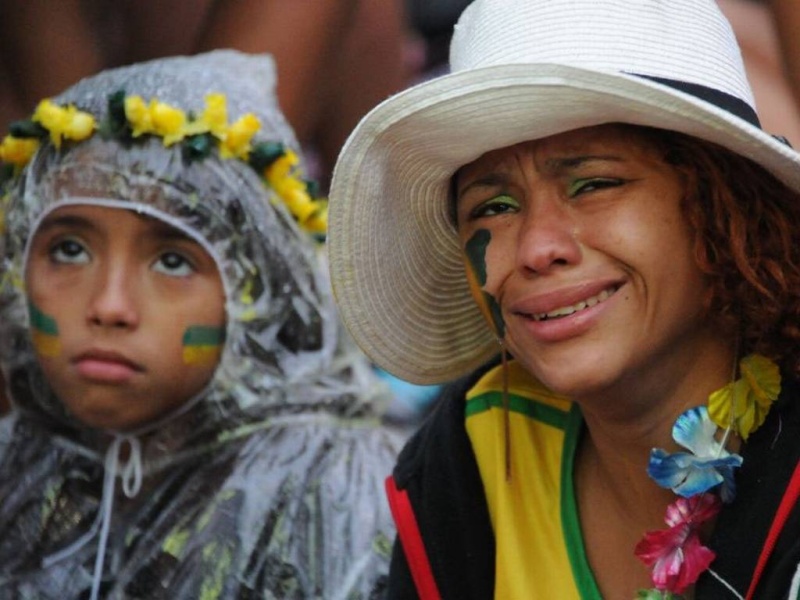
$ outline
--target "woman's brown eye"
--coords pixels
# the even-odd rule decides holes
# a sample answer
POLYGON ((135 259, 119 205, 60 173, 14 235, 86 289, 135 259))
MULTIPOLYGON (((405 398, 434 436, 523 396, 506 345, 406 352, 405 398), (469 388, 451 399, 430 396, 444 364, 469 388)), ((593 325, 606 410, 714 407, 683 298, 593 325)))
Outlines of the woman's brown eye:
POLYGON ((470 212, 469 217, 473 219, 504 214, 515 211, 519 209, 519 203, 510 196, 506 195, 501 195, 479 205, 470 212))
POLYGON ((568 197, 573 197, 585 193, 611 187, 616 187, 623 184, 625 182, 621 179, 609 178, 588 178, 577 180, 571 183, 568 192, 568 197))

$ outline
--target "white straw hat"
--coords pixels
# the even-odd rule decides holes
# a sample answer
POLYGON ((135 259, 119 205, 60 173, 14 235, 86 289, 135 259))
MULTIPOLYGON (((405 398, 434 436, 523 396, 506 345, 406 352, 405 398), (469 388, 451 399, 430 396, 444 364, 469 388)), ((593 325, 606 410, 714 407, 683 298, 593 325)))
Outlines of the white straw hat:
POLYGON ((760 129, 735 36, 713 0, 476 0, 461 16, 451 44, 451 73, 394 95, 371 111, 359 124, 344 147, 335 170, 330 193, 329 247, 332 281, 342 315, 355 340, 376 363, 396 376, 418 383, 442 382, 464 374, 498 353, 499 347, 470 293, 456 233, 448 212, 449 185, 454 171, 488 151, 582 127, 611 122, 623 122, 675 130, 722 145, 759 163, 794 190, 800 191, 800 156, 784 143, 760 129))

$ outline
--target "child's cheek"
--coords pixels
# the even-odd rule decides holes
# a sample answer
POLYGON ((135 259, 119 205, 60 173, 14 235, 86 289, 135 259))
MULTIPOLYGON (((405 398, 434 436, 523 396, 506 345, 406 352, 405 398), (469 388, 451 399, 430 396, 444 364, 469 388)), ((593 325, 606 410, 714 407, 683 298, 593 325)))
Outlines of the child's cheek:
POLYGON ((216 364, 220 359, 225 337, 225 329, 221 327, 215 327, 197 325, 186 328, 182 342, 184 365, 205 366, 216 364))
POLYGON ((61 352, 61 344, 57 322, 52 316, 46 314, 31 302, 29 302, 29 315, 31 327, 32 342, 35 350, 40 357, 51 358, 59 356, 61 352))
POLYGON ((466 243, 464 249, 467 277, 472 294, 485 318, 499 339, 503 339, 505 332, 505 325, 499 305, 493 295, 483 290, 487 280, 486 255, 491 239, 491 232, 480 228, 466 243))

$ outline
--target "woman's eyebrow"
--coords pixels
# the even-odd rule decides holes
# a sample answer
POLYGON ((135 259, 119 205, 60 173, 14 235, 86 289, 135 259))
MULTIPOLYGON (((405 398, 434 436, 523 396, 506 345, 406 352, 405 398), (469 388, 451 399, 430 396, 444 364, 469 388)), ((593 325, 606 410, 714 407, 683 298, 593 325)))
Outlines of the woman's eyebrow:
POLYGON ((507 184, 509 177, 502 173, 490 173, 471 181, 463 187, 458 187, 456 191, 457 199, 463 196, 468 191, 474 188, 497 187, 507 184))
POLYGON ((544 163, 546 170, 550 172, 561 172, 566 170, 575 169, 596 162, 614 162, 616 163, 625 162, 621 156, 615 155, 601 155, 588 154, 582 155, 548 158, 544 163))
MULTIPOLYGON (((549 158, 544 161, 543 171, 552 174, 557 174, 589 165, 593 163, 608 162, 621 163, 626 162, 624 158, 618 155, 594 154, 583 154, 579 155, 549 158)), ((501 187, 509 182, 509 176, 502 171, 488 173, 471 181, 462 187, 456 187, 455 199, 456 203, 469 191, 478 188, 488 188, 501 187)))

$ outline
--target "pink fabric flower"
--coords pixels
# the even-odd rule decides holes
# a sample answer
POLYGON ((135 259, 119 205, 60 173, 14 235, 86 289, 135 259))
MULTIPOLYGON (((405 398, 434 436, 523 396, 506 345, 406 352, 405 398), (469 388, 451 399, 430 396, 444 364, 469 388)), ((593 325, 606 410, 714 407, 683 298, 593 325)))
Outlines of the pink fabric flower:
POLYGON ((652 581, 657 589, 670 591, 679 594, 696 581, 702 572, 708 568, 715 557, 715 553, 701 544, 697 530, 701 524, 716 515, 720 509, 720 499, 712 494, 700 494, 689 498, 680 498, 667 508, 665 519, 668 529, 647 532, 644 537, 637 545, 635 551, 636 556, 652 569, 652 581))

